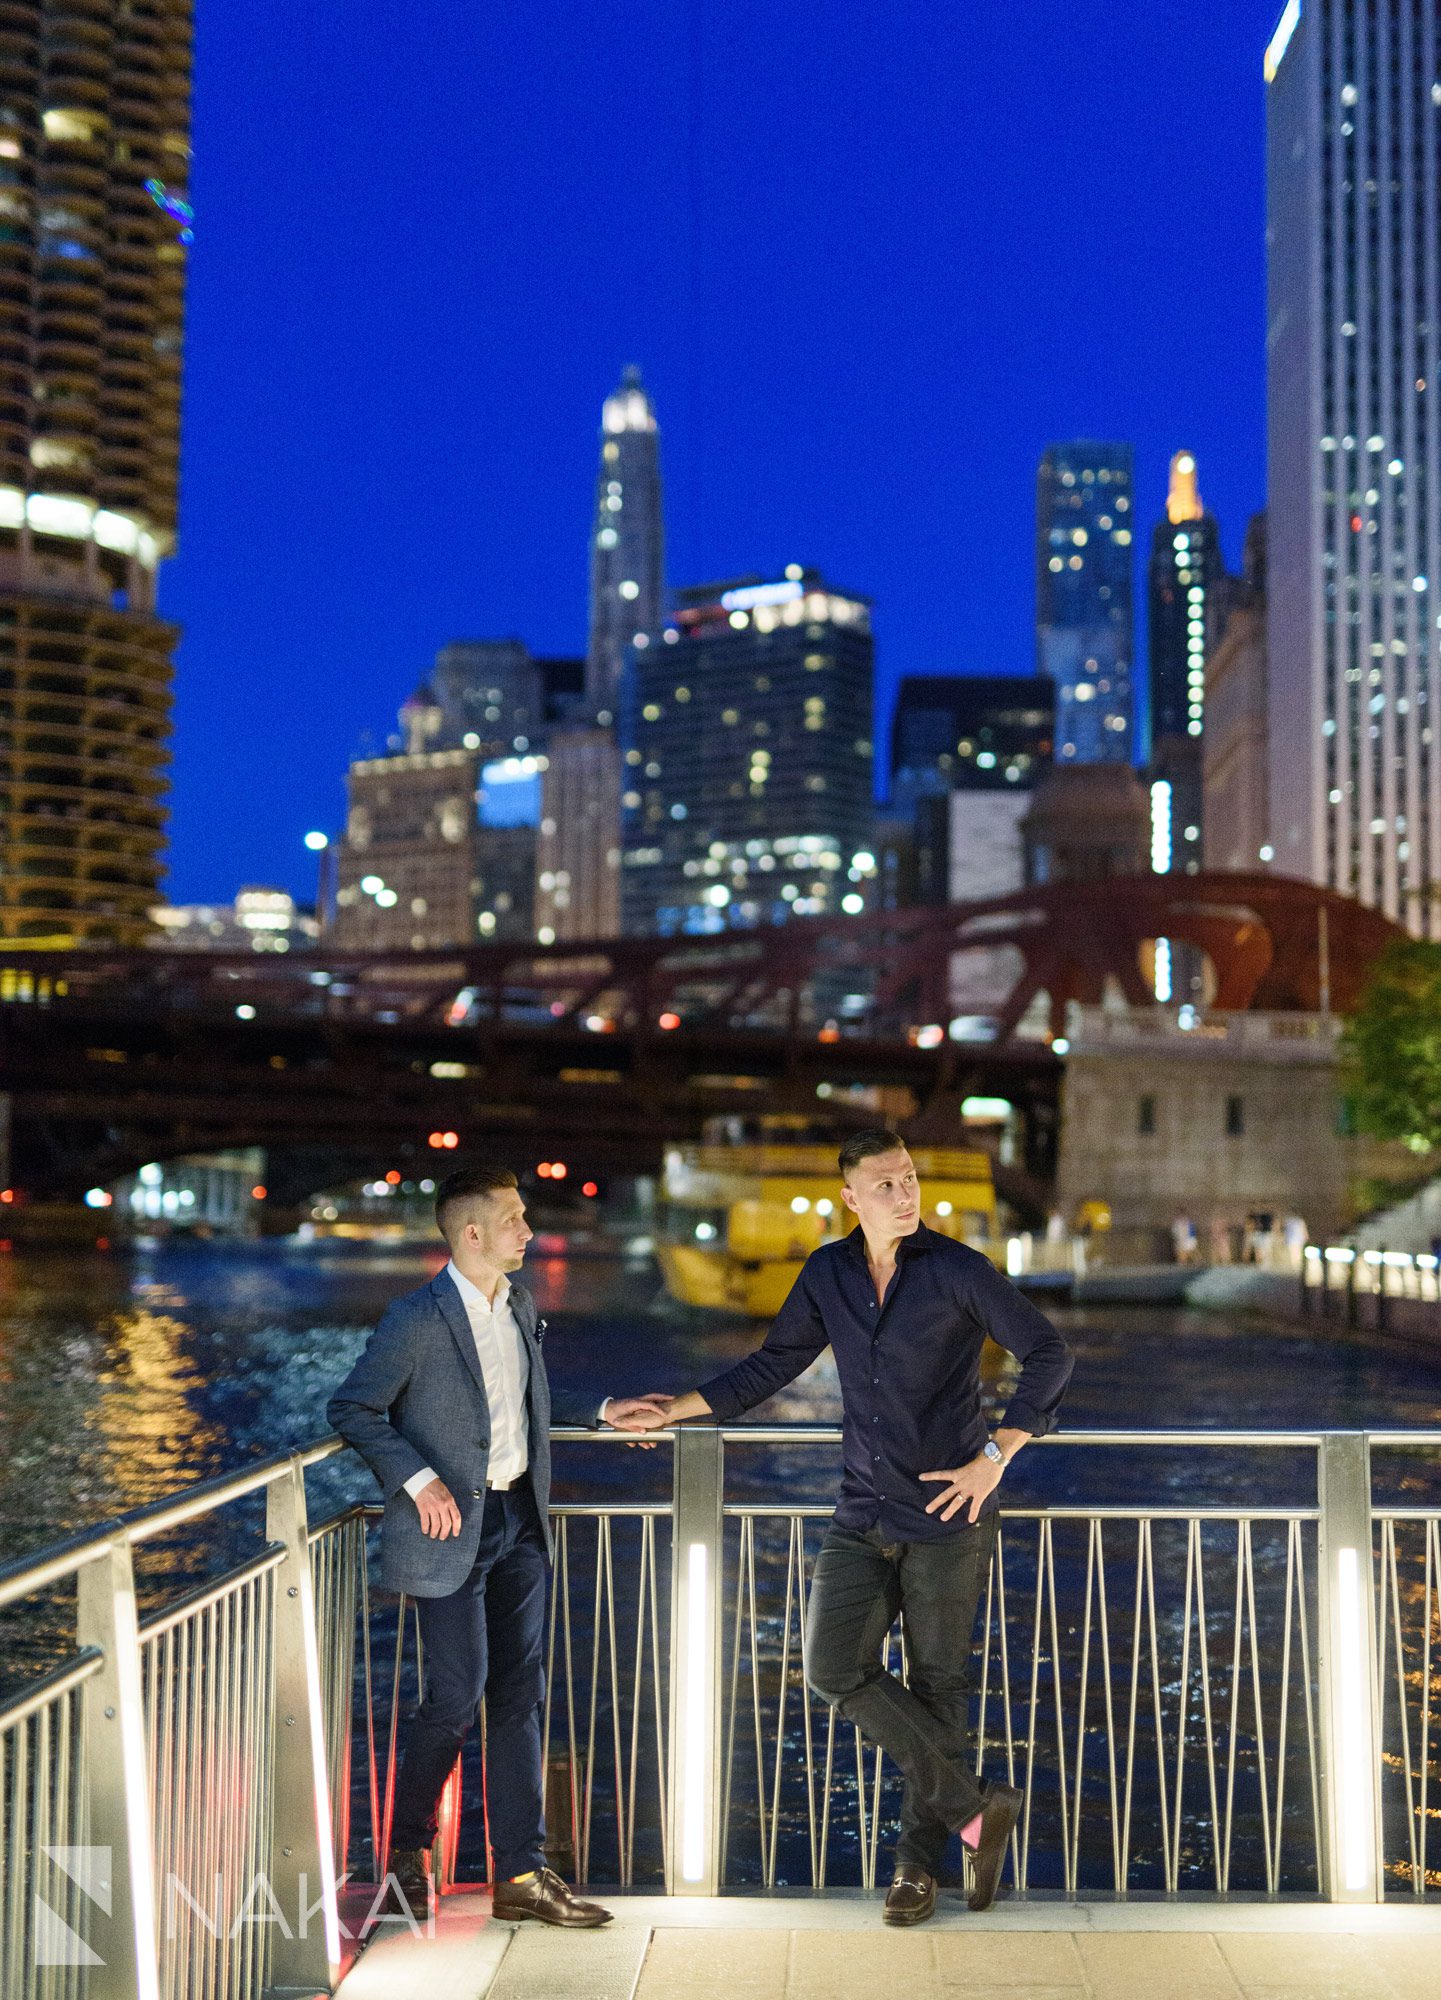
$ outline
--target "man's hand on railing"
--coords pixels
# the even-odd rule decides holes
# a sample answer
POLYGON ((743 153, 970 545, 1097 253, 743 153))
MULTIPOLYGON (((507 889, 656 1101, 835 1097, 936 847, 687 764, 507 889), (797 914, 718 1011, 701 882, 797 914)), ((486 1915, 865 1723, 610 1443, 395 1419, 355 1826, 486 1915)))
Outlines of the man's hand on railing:
MULTIPOLYGON (((610 1398, 605 1409, 605 1421, 608 1426, 624 1431, 639 1433, 663 1427, 667 1420, 663 1410, 672 1399, 657 1392, 650 1392, 643 1396, 631 1398, 610 1398)), ((631 1441, 640 1448, 651 1449, 655 1448, 653 1443, 638 1436, 631 1441)))
POLYGON ((460 1534, 462 1522, 459 1509, 450 1491, 442 1479, 437 1476, 426 1485, 415 1498, 423 1531, 427 1536, 443 1540, 460 1534))

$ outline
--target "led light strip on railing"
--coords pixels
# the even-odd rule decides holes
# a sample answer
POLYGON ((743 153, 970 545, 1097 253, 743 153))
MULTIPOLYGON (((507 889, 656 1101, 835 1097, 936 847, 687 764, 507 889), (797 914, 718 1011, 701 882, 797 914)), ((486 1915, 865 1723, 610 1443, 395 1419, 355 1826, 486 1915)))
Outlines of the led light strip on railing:
POLYGON ((78 541, 92 541, 98 546, 136 559, 152 571, 170 550, 172 538, 155 534, 143 517, 99 507, 93 502, 79 497, 25 492, 13 487, 0 485, 0 529, 17 530, 27 525, 35 532, 78 541))
POLYGON ((1370 1759, 1372 1748, 1372 1725, 1367 1664, 1368 1629, 1362 1603, 1359 1551, 1346 1545, 1335 1552, 1337 1605, 1337 1803, 1343 1885, 1348 1894, 1363 1894, 1374 1890, 1371 1874, 1371 1856, 1375 1840, 1375 1799, 1370 1759))
POLYGON ((710 1680, 710 1658, 713 1647, 709 1625, 709 1607, 707 1549, 703 1543, 692 1543, 688 1550, 686 1640, 683 1688, 684 1718, 680 1797, 682 1817, 681 1870, 683 1880, 693 1884, 704 1878, 706 1863, 706 1826, 709 1801, 711 1747, 706 1727, 713 1696, 710 1680))

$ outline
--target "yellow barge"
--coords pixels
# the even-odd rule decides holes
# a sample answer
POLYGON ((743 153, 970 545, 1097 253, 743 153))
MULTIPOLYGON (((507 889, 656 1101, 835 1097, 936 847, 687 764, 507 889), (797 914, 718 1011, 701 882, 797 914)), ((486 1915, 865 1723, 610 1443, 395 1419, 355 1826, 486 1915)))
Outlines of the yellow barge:
MULTIPOLYGON (((778 1117, 763 1119, 758 1143, 733 1142, 709 1132, 701 1144, 667 1149, 661 1187, 662 1218, 656 1253, 668 1293, 682 1303, 767 1318, 775 1315, 811 1250, 848 1233, 856 1220, 842 1200, 836 1158, 840 1137, 830 1144, 808 1143, 811 1125, 778 1117)), ((973 1245, 1004 1266, 1006 1244, 997 1234, 996 1202, 990 1156, 986 1152, 921 1146, 909 1148, 922 1184, 922 1221, 938 1232, 973 1245)))

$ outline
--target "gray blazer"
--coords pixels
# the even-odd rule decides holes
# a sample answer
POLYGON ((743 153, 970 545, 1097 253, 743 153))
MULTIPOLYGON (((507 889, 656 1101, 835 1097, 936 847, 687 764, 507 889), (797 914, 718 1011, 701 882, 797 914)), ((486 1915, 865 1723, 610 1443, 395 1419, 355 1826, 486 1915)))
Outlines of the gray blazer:
MULTIPOLYGON (((473 1565, 480 1538, 490 1446, 490 1411, 472 1330, 457 1287, 444 1270, 434 1280, 391 1303, 362 1354, 327 1406, 328 1421, 369 1465, 382 1489, 381 1582, 387 1588, 422 1597, 444 1596, 460 1587, 473 1565), (460 1536, 439 1540, 424 1534, 415 1502, 404 1489, 405 1481, 428 1465, 445 1481, 461 1513, 460 1536)), ((528 1352, 528 1478, 551 1553, 553 1549, 548 1513, 551 1471, 550 1424, 598 1425, 598 1396, 560 1394, 552 1403, 541 1352, 544 1327, 529 1291, 513 1285, 509 1303, 528 1352)))

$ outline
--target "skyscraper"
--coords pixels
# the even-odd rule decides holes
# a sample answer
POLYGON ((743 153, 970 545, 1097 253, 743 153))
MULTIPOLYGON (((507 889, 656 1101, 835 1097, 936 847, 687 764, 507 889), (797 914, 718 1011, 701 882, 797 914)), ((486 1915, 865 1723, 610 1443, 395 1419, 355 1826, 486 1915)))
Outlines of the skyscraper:
POLYGON ((892 805, 903 811, 922 797, 944 795, 959 787, 974 791, 1023 790, 1037 781, 1040 766, 1051 762, 1055 697, 1050 680, 1038 675, 1012 676, 949 674, 903 676, 899 686, 892 725, 890 765, 892 805))
POLYGON ((1204 865, 1207 870, 1253 871, 1273 857, 1268 838, 1268 768, 1266 613, 1266 517, 1258 514, 1250 523, 1244 548, 1242 577, 1228 580, 1225 620, 1219 638, 1208 656, 1206 726, 1203 741, 1204 810, 1203 815, 1204 865))
POLYGON ((1149 570, 1149 661, 1153 822, 1153 865, 1157 872, 1197 872, 1202 854, 1202 740, 1205 712, 1206 664, 1222 613, 1225 583, 1217 523, 1201 504, 1195 455, 1182 450, 1171 459, 1166 512, 1154 530, 1149 570))
POLYGON ((174 629, 155 615, 156 570, 174 546, 185 264, 192 217, 187 204, 191 5, 182 0, 132 7, 92 0, 19 0, 6 8, 0 47, 0 715, 0 936, 57 944, 145 939, 160 877, 174 629))
POLYGON ((630 367, 603 407, 600 459, 592 535, 589 639, 587 655, 587 699, 593 714, 614 717, 618 710, 620 686, 628 651, 636 636, 658 633, 664 613, 664 561, 658 429, 655 414, 637 368, 630 367))
POLYGON ((1133 752, 1132 448, 1128 444, 1078 441, 1048 447, 1038 473, 1037 586, 1038 669, 1054 680, 1057 701, 1055 755, 1058 762, 1128 762, 1133 752))
POLYGON ((792 564, 781 579, 748 577, 684 591, 661 641, 639 650, 623 725, 626 779, 622 903, 628 932, 701 933, 782 921, 790 915, 860 911, 871 871, 873 649, 867 600, 832 589, 818 572, 792 564))
POLYGON ((571 723, 552 730, 548 736, 541 795, 535 907, 537 934, 542 943, 614 936, 620 931, 620 828, 621 752, 613 729, 571 723))
POLYGON ((336 908, 330 938, 337 946, 385 951, 449 948, 487 940, 528 939, 532 936, 536 830, 528 825, 482 825, 477 809, 482 767, 478 750, 452 748, 357 760, 348 773, 349 810, 344 838, 339 845, 336 908))
POLYGON ((1363 9, 1340 0, 1289 0, 1265 56, 1268 141, 1268 515, 1267 612, 1270 833, 1277 869, 1335 887, 1432 936, 1441 935, 1441 712, 1441 193, 1441 30, 1434 5, 1378 0, 1363 9))
POLYGON ((935 902, 964 901, 1009 893, 1024 884, 1019 826, 1034 786, 1051 764, 1054 726, 1054 688, 1044 676, 955 675, 905 676, 900 683, 891 733, 891 807, 897 814, 909 814, 914 830, 917 891, 935 902))

